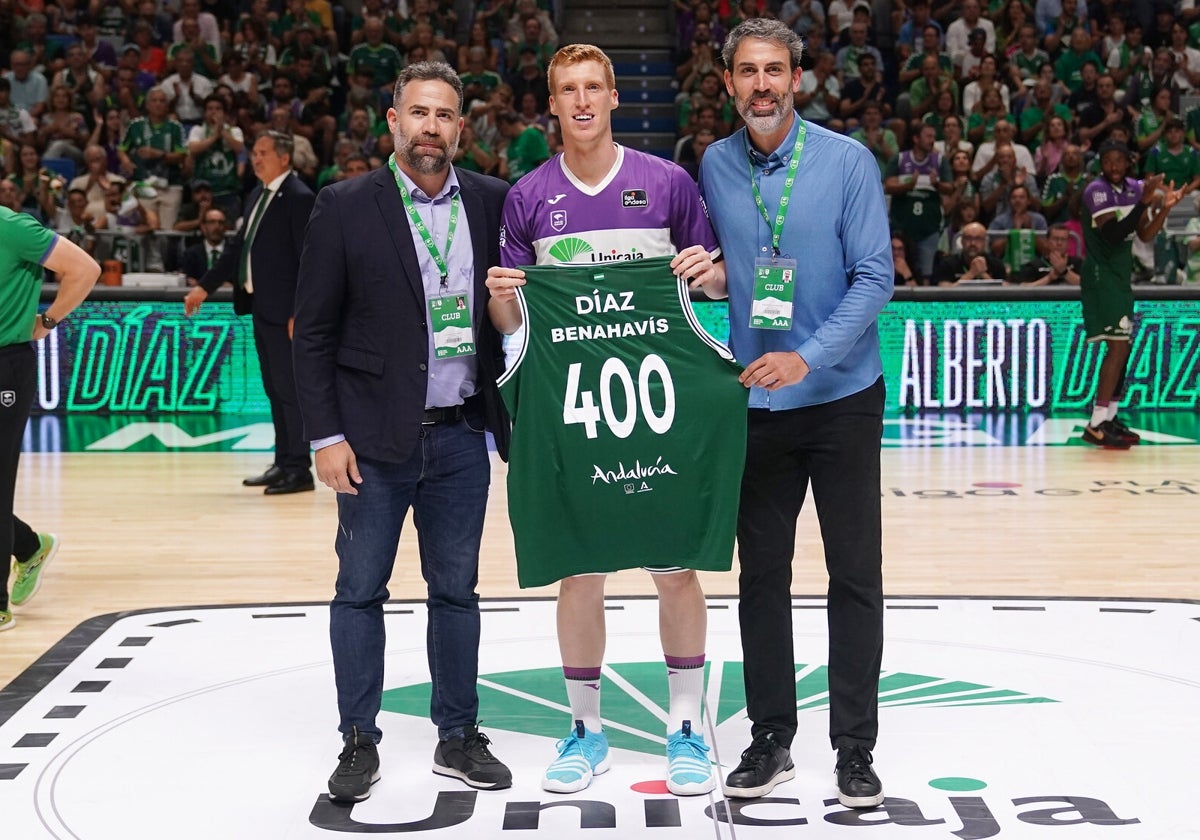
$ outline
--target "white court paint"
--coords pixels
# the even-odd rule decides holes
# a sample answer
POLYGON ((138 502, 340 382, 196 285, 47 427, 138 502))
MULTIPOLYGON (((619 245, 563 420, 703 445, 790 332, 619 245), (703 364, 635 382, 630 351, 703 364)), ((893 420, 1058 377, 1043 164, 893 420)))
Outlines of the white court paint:
MULTIPOLYGON (((1200 603, 1144 601, 908 598, 888 600, 879 746, 874 755, 888 798, 883 808, 854 814, 836 804, 824 701, 825 623, 823 600, 797 598, 794 611, 800 729, 792 749, 798 776, 763 800, 726 805, 715 798, 674 798, 662 788, 665 691, 653 599, 611 599, 603 709, 614 746, 614 767, 583 793, 562 797, 540 791, 540 775, 567 727, 551 600, 484 601, 480 718, 497 754, 515 771, 512 790, 480 793, 429 772, 436 733, 427 719, 424 605, 389 603, 382 779, 369 800, 353 807, 330 805, 323 791, 339 747, 325 604, 165 609, 87 623, 0 696, 0 836, 32 840, 333 838, 360 833, 448 838, 776 838, 1015 838, 1200 839, 1200 819, 1190 797, 1200 745, 1200 603)), ((715 748, 730 766, 749 742, 741 695, 736 601, 710 598, 708 706, 716 722, 715 748)))

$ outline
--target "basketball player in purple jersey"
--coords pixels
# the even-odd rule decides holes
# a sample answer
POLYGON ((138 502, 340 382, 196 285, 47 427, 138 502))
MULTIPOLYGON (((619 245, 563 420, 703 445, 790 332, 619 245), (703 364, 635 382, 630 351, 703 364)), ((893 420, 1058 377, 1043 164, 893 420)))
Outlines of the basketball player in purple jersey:
POLYGON ((1092 415, 1081 437, 1087 443, 1107 449, 1127 449, 1140 442, 1140 436, 1119 420, 1117 414, 1131 348, 1134 311, 1131 277, 1133 270, 1132 241, 1134 236, 1149 243, 1163 226, 1169 212, 1190 189, 1172 190, 1164 188, 1162 175, 1150 175, 1142 183, 1128 176, 1130 165, 1129 149, 1117 141, 1106 141, 1098 151, 1102 175, 1087 186, 1083 193, 1085 258, 1082 266, 1080 288, 1084 324, 1088 341, 1105 343, 1104 359, 1101 363, 1092 415), (1161 205, 1153 216, 1147 211, 1161 199, 1161 205))
MULTIPOLYGON (((501 266, 488 269, 489 313, 500 331, 512 335, 523 325, 515 289, 525 283, 521 265, 557 263, 590 264, 675 255, 670 268, 699 288, 723 275, 723 266, 713 264, 719 248, 695 183, 678 165, 613 143, 610 116, 619 103, 611 60, 595 46, 576 44, 559 49, 549 65, 550 110, 560 121, 564 151, 522 178, 506 197, 501 225, 501 266)), ((586 574, 565 577, 560 584, 557 612, 558 637, 573 725, 541 782, 547 791, 567 793, 582 790, 610 765, 600 711, 601 668, 605 649, 604 575, 586 574)), ((716 787, 704 740, 700 734, 706 633, 706 604, 695 571, 676 568, 655 568, 650 570, 659 596, 660 633, 667 669, 670 699, 667 725, 668 789, 682 795, 706 793, 716 787)))

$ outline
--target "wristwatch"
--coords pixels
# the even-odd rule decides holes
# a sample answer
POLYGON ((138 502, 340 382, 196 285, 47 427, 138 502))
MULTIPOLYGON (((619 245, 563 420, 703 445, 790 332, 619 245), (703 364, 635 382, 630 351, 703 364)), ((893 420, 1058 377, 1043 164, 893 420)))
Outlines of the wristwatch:
POLYGON ((48 330, 54 329, 60 322, 48 314, 48 312, 43 312, 40 316, 40 322, 43 327, 48 330))

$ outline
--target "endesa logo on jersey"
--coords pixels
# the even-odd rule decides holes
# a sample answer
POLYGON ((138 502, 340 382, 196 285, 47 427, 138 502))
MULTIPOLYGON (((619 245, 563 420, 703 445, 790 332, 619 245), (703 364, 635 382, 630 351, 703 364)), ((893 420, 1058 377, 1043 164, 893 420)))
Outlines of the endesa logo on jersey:
POLYGON ((648 198, 645 189, 631 189, 622 191, 622 207, 644 207, 648 206, 648 198))

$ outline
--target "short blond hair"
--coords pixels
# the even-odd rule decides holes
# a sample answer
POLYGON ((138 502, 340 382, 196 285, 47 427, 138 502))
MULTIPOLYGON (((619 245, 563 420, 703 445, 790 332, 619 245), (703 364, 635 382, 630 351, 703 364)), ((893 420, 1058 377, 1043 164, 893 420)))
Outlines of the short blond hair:
POLYGON ((598 47, 588 44, 571 44, 561 48, 554 54, 547 68, 547 76, 551 94, 555 92, 554 76, 558 69, 589 61, 594 61, 600 63, 604 69, 605 77, 609 90, 615 89, 615 75, 612 63, 608 56, 598 47))

